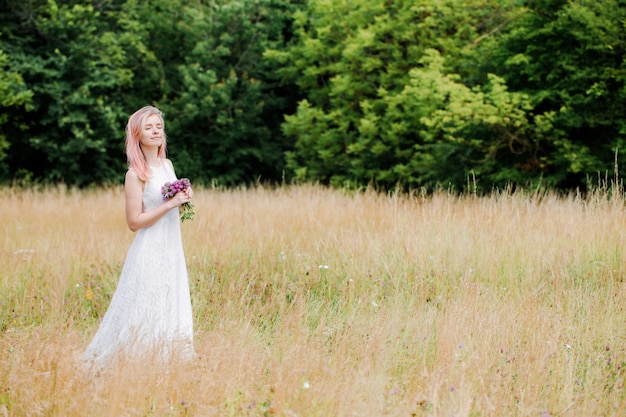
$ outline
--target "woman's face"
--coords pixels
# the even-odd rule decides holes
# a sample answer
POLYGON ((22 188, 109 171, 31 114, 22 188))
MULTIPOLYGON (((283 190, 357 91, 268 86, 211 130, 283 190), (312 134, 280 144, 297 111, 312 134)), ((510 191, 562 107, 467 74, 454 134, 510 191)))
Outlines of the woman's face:
POLYGON ((163 124, 161 118, 157 115, 151 115, 145 119, 145 120, 141 134, 140 141, 141 145, 145 148, 152 147, 157 147, 157 148, 163 144, 164 131, 163 124))

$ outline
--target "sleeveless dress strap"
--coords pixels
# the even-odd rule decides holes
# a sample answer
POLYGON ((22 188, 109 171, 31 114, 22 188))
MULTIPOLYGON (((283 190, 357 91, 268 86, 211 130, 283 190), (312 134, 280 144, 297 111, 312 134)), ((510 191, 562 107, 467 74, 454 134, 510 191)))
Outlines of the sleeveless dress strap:
POLYGON ((176 174, 173 169, 166 160, 164 157, 161 161, 162 165, 165 167, 165 171, 173 175, 173 177, 177 179, 176 174))

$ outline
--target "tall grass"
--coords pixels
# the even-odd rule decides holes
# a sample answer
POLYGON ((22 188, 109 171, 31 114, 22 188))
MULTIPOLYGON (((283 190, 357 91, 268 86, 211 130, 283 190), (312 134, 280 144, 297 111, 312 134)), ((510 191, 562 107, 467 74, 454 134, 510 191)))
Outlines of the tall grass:
POLYGON ((128 364, 96 376, 83 373, 75 360, 89 341, 107 307, 133 235, 125 226, 122 188, 80 191, 59 187, 36 191, 3 189, 0 251, 3 261, 0 284, 0 416, 22 416, 520 416, 625 416, 626 314, 623 198, 605 188, 588 196, 502 192, 483 197, 437 193, 430 196, 380 195, 370 191, 350 193, 309 185, 291 187, 226 190, 195 190, 196 219, 182 224, 195 319, 197 362, 160 368, 150 363, 128 364))

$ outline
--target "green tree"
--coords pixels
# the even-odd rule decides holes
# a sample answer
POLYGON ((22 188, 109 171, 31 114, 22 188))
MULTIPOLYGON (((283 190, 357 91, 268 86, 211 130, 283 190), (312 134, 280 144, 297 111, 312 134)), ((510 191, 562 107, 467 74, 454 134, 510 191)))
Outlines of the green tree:
POLYGON ((2 2, 2 22, 16 22, 4 28, 0 42, 10 59, 10 70, 20 75, 31 94, 29 104, 11 112, 11 123, 2 126, 11 146, 7 160, 10 174, 78 184, 102 181, 114 177, 120 166, 119 158, 121 147, 118 138, 123 138, 123 113, 120 102, 115 99, 132 80, 132 71, 126 67, 125 39, 115 33, 115 14, 97 10, 88 1, 58 2, 51 0, 44 2, 31 2, 18 6, 10 2, 2 2))
POLYGON ((478 179, 487 192, 494 186, 510 183, 529 183, 533 178, 531 167, 541 163, 535 153, 537 145, 546 130, 552 127, 550 120, 542 116, 531 120, 527 111, 533 108, 527 95, 509 91, 501 78, 493 74, 488 74, 488 82, 471 88, 460 82, 460 75, 444 74, 444 59, 436 50, 427 50, 422 61, 424 66, 410 70, 410 81, 399 93, 386 95, 387 108, 381 124, 383 132, 411 131, 420 132, 420 140, 407 150, 405 161, 398 161, 389 173, 394 180, 402 181, 412 186, 441 185, 444 178, 448 184, 458 187, 468 180, 468 175, 478 179))
POLYGON ((298 179, 320 181, 337 185, 375 183, 386 188, 400 183, 411 187, 438 184, 462 186, 466 177, 492 148, 490 140, 503 140, 496 132, 510 130, 506 118, 494 119, 497 103, 507 103, 522 114, 526 106, 522 97, 510 95, 501 81, 476 72, 477 51, 483 40, 510 21, 516 9, 509 4, 505 6, 496 1, 467 2, 451 0, 443 2, 419 1, 311 1, 310 10, 297 14, 296 22, 298 42, 285 51, 270 51, 267 55, 284 65, 281 75, 287 79, 294 79, 306 94, 296 113, 288 117, 283 127, 286 134, 295 140, 295 149, 288 154, 288 165, 298 179), (461 121, 463 110, 449 103, 469 101, 483 112, 474 119, 474 128, 466 117, 465 128, 455 131, 455 135, 466 134, 467 138, 453 138, 447 123, 440 124, 434 119, 445 120, 442 112, 462 112, 455 119, 461 121), (468 88, 453 73, 462 74, 475 89, 468 88), (479 128, 487 132, 485 138, 477 134, 479 128))
POLYGON ((7 165, 3 162, 7 157, 7 153, 10 143, 4 130, 2 125, 7 125, 9 121, 9 114, 15 110, 19 111, 28 110, 31 104, 33 93, 26 86, 20 74, 12 70, 9 56, 5 52, 0 49, 0 108, 2 111, 0 114, 0 177, 7 177, 9 169, 7 165))
POLYGON ((539 171, 551 183, 566 187, 583 185, 587 177, 594 177, 612 170, 616 149, 624 150, 626 135, 626 2, 622 0, 591 1, 542 0, 528 2, 524 15, 513 24, 510 31, 502 36, 486 69, 496 71, 503 77, 511 90, 522 92, 530 97, 535 115, 550 117, 553 127, 546 134, 538 152, 544 162, 539 171))
POLYGON ((217 179, 226 185, 258 179, 280 180, 284 163, 283 151, 290 146, 280 130, 283 114, 294 110, 298 90, 275 79, 275 63, 262 57, 267 47, 281 48, 291 37, 291 15, 304 1, 275 0, 190 2, 183 0, 103 0, 96 2, 89 0, 34 0, 27 2, 0 1, 0 50, 6 57, 0 63, 5 71, 1 92, 8 91, 1 99, 7 111, 0 133, 9 145, 4 162, 4 180, 20 177, 84 184, 122 180, 124 171, 123 130, 129 114, 145 104, 156 104, 165 112, 172 156, 181 173, 197 181, 217 179), (22 90, 31 94, 17 102, 8 92, 18 93, 22 90))
POLYGON ((217 0, 204 3, 175 2, 167 0, 148 3, 137 2, 135 8, 143 18, 142 22, 152 36, 145 44, 160 64, 158 80, 150 98, 166 112, 169 143, 174 161, 185 176, 206 182, 214 180, 227 185, 263 180, 280 180, 284 164, 284 150, 290 146, 279 129, 285 113, 293 111, 297 92, 275 79, 275 63, 264 58, 263 54, 266 48, 281 48, 290 39, 291 15, 303 2, 280 0, 239 1, 217 0))

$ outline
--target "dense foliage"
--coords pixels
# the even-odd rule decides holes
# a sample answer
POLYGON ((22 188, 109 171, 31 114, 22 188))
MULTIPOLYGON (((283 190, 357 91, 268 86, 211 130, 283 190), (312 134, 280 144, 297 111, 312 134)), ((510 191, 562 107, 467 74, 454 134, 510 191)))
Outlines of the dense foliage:
POLYGON ((515 5, 507 1, 403 1, 365 0, 341 3, 318 1, 295 22, 299 41, 286 51, 273 51, 271 56, 287 64, 281 71, 285 77, 297 83, 307 95, 294 115, 287 116, 283 131, 296 142, 294 151, 288 153, 288 163, 300 179, 319 179, 338 184, 372 182, 388 185, 399 183, 413 187, 431 184, 461 186, 470 178, 477 178, 485 189, 512 183, 528 185, 540 181, 553 186, 579 186, 589 177, 612 169, 615 153, 625 139, 624 26, 626 21, 625 2, 549 1, 515 5))
POLYGON ((301 180, 348 186, 371 184, 385 188, 450 186, 461 190, 471 184, 485 190, 510 184, 579 187, 596 178, 615 175, 626 138, 626 0, 517 0, 291 0, 188 0, 32 0, 28 2, 0 1, 0 181, 62 181, 79 185, 120 181, 124 172, 123 129, 128 115, 143 104, 156 104, 165 112, 170 153, 181 174, 199 182, 215 181, 228 185, 262 181, 301 180))
POLYGON ((36 0, 24 3, 2 0, 0 4, 0 64, 3 68, 0 84, 2 115, 0 119, 0 173, 4 179, 60 181, 78 185, 122 180, 124 172, 123 136, 126 120, 133 111, 146 104, 155 104, 165 112, 169 148, 180 173, 197 181, 218 181, 228 184, 248 181, 257 177, 276 179, 282 175, 285 140, 280 132, 281 116, 295 106, 294 90, 276 83, 271 63, 261 58, 266 47, 280 48, 290 36, 290 17, 297 3, 282 0, 236 1, 212 1, 208 4, 178 0, 157 0, 146 2, 135 0, 70 1, 36 0))

